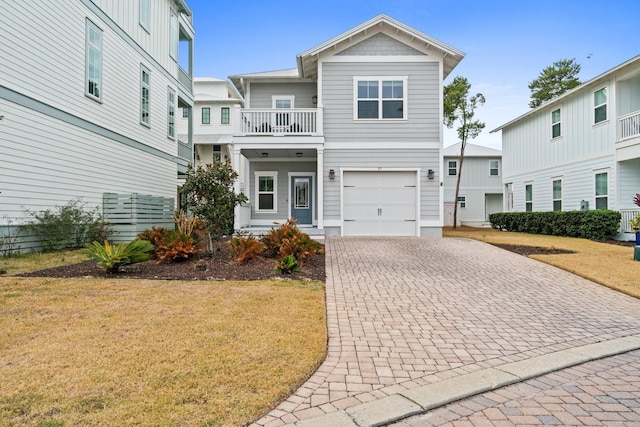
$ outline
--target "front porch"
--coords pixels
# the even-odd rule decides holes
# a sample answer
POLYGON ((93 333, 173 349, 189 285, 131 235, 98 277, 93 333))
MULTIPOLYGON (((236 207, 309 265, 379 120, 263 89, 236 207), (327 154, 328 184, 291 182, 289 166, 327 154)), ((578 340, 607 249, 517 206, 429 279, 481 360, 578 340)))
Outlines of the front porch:
MULTIPOLYGON (((267 234, 271 229, 280 227, 281 223, 274 223, 271 227, 261 226, 250 226, 244 227, 236 231, 236 235, 245 234, 245 235, 250 234, 258 238, 267 234)), ((310 236, 313 239, 322 241, 325 237, 325 229, 319 229, 315 226, 299 226, 298 228, 303 232, 310 236)))

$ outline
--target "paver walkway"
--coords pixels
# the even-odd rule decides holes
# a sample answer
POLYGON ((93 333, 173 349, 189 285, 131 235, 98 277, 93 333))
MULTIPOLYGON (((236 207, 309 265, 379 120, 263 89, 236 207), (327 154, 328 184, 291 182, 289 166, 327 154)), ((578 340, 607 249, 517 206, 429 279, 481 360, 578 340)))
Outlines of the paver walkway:
POLYGON ((327 317, 329 332, 328 357, 315 374, 292 396, 255 424, 262 426, 280 426, 305 420, 311 422, 317 417, 412 391, 450 379, 586 345, 640 334, 640 301, 631 298, 550 266, 477 241, 462 239, 388 238, 326 238, 327 278, 327 317))

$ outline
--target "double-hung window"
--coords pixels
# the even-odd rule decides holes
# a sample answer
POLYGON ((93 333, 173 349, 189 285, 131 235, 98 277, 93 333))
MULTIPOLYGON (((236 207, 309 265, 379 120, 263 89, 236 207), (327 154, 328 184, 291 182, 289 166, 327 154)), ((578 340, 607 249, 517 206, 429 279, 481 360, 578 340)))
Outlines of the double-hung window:
POLYGON ((529 212, 533 211, 533 184, 529 183, 530 184, 525 184, 525 211, 529 212))
POLYGON ((142 27, 148 32, 150 29, 150 0, 139 0, 139 22, 142 27))
POLYGON ((230 108, 228 107, 222 107, 221 110, 221 124, 230 124, 230 108))
POLYGON ((557 179, 552 181, 553 203, 553 211, 562 211, 562 180, 557 179))
POLYGON ((190 107, 183 107, 182 110, 182 117, 184 118, 188 118, 190 114, 190 107))
POLYGON ((269 212, 277 212, 277 172, 255 172, 256 193, 256 211, 269 212))
POLYGON ((355 97, 354 104, 354 119, 359 120, 401 120, 407 118, 407 100, 406 95, 407 77, 354 77, 354 89, 355 97))
POLYGON ((86 59, 85 94, 94 99, 100 101, 102 94, 102 68, 103 46, 103 32, 92 22, 88 20, 86 22, 86 59))
POLYGON ((596 209, 608 209, 608 172, 604 172, 600 173, 595 173, 595 195, 596 209))
POLYGON ((210 124, 210 107, 202 107, 201 123, 204 124, 210 124))
POLYGON ((490 176, 499 176, 499 161, 497 160, 490 160, 490 176))
POLYGON ((557 110, 552 111, 551 115, 552 129, 552 139, 556 138, 561 136, 561 110, 559 109, 555 109, 557 110))
POLYGON ((170 138, 175 138, 175 121, 176 99, 176 91, 169 87, 168 89, 167 102, 167 136, 170 138))
POLYGON ((448 161, 448 175, 451 176, 456 176, 457 174, 457 161, 448 161))
POLYGON ((149 70, 145 67, 141 65, 140 83, 141 87, 140 98, 140 123, 146 126, 150 126, 150 74, 149 70))
POLYGON ((606 87, 594 92, 594 124, 596 124, 607 120, 607 92, 606 87))

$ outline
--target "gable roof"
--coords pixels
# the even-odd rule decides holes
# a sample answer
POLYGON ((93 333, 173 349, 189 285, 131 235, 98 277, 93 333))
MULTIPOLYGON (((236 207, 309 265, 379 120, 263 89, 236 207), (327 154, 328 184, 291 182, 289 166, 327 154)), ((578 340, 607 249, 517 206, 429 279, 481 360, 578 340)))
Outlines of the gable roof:
POLYGON ((443 78, 446 78, 453 69, 464 57, 465 53, 427 35, 384 14, 381 14, 337 36, 302 53, 297 56, 298 69, 301 76, 308 77, 317 76, 317 59, 319 55, 331 49, 337 50, 338 46, 355 38, 365 36, 373 29, 373 35, 385 27, 390 27, 399 38, 407 39, 405 43, 413 47, 419 47, 421 51, 434 50, 444 58, 443 78))
POLYGON ((490 131, 490 133, 497 132, 539 112, 540 110, 548 108, 561 103, 566 99, 578 93, 588 89, 603 80, 608 78, 613 74, 622 69, 640 62, 640 54, 630 59, 595 77, 568 91, 563 94, 556 97, 529 111, 506 123, 490 131))
MULTIPOLYGON (((502 151, 474 144, 467 143, 465 149, 465 157, 502 157, 502 151)), ((450 146, 443 149, 443 157, 459 157, 460 155, 461 141, 455 144, 450 146)))

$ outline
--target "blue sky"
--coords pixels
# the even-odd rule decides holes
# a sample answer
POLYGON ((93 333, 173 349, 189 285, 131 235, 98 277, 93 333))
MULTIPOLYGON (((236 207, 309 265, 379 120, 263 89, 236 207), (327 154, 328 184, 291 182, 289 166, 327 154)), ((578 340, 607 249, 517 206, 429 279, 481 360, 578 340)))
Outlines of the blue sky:
MULTIPOLYGON (((586 81, 639 54, 640 50, 640 26, 638 22, 638 0, 584 1, 535 0, 486 1, 378 0, 324 0, 316 1, 260 0, 230 1, 186 0, 193 13, 196 32, 194 70, 194 76, 224 78, 234 74, 294 68, 296 55, 376 16, 383 13, 466 53, 465 57, 446 80, 445 84, 458 74, 467 77, 472 85, 472 93, 482 92, 488 102, 477 110, 476 117, 486 123, 486 129, 472 143, 500 149, 500 133, 489 134, 491 130, 529 110, 528 104, 530 92, 527 85, 538 76, 542 69, 563 58, 574 58, 583 66, 579 78, 586 81)), ((444 145, 449 146, 456 142, 455 130, 446 130, 444 145)))

